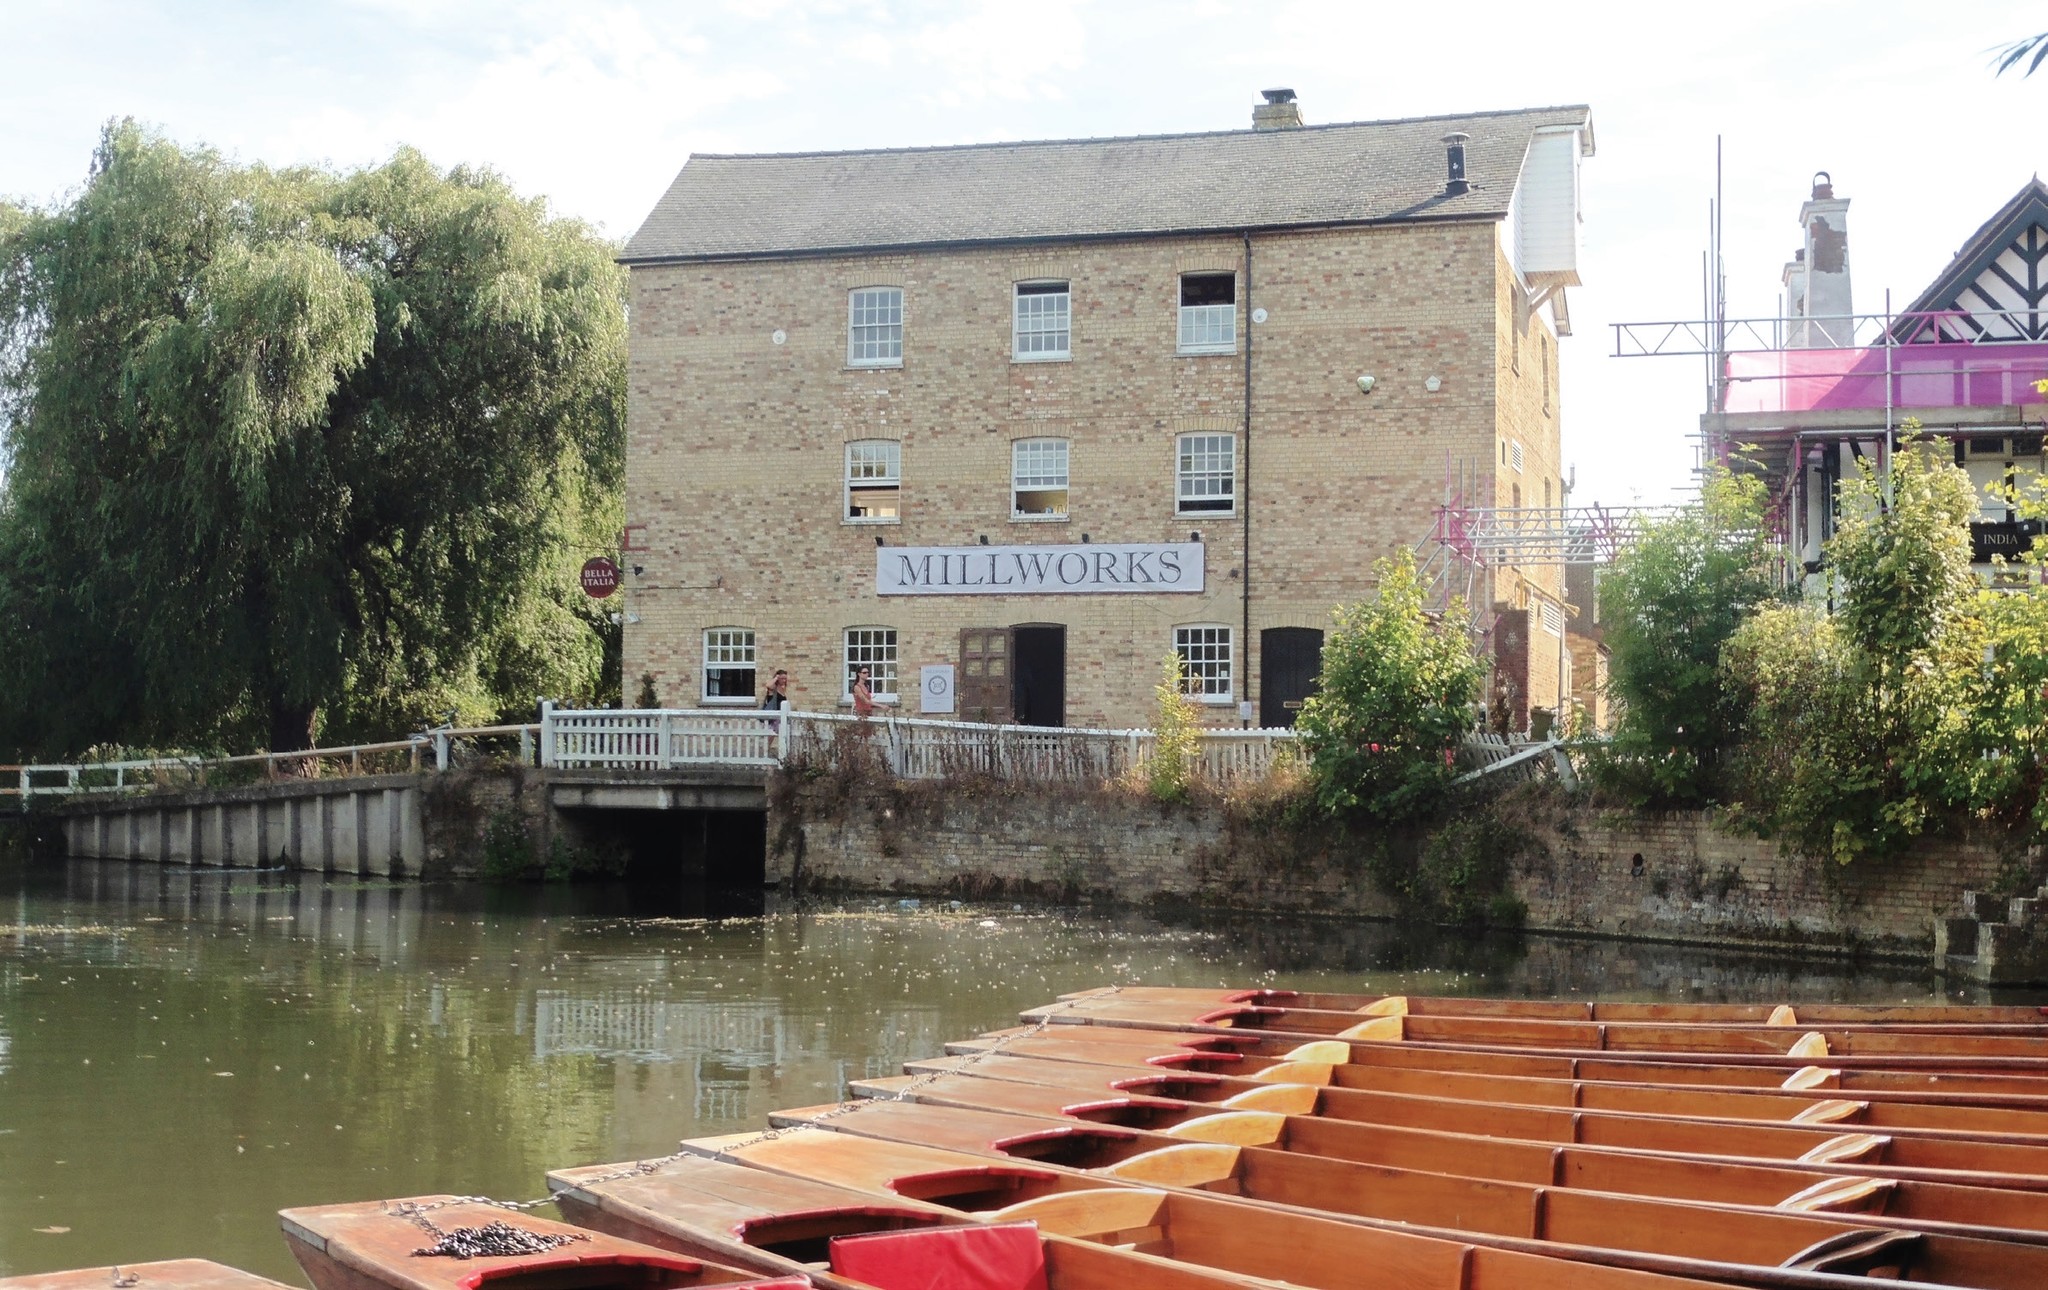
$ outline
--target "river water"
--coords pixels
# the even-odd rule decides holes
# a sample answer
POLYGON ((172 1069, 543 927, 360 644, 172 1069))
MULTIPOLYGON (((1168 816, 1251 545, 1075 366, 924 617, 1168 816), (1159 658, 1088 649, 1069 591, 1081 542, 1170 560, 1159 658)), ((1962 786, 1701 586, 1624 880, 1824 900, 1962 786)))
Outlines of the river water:
POLYGON ((632 892, 595 888, 416 886, 301 875, 79 862, 0 862, 0 1275, 203 1255, 303 1286, 275 1228, 280 1207, 456 1191, 518 1200, 544 1194, 547 1168, 664 1155, 679 1138, 762 1127, 769 1109, 836 1100, 850 1079, 887 1073, 1067 991, 1118 981, 1186 985, 1274 984, 1357 991, 1723 1000, 1940 1000, 1937 982, 1912 968, 1766 961, 1729 953, 1549 937, 1463 937, 1389 924, 1253 918, 1165 921, 1142 915, 876 899, 782 911, 755 905, 720 917, 640 917, 632 892))

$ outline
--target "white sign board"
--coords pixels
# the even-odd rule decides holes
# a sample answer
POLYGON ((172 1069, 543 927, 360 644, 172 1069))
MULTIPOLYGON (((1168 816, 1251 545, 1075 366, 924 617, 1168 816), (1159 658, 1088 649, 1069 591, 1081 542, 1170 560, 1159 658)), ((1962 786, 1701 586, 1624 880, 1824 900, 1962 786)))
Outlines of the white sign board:
POLYGON ((876 547, 877 569, 876 586, 879 595, 1003 595, 1175 593, 1203 591, 1205 546, 1199 543, 937 547, 876 547))
POLYGON ((920 713, 951 713, 955 710, 954 687, 954 666, 950 664, 923 665, 920 670, 920 713))

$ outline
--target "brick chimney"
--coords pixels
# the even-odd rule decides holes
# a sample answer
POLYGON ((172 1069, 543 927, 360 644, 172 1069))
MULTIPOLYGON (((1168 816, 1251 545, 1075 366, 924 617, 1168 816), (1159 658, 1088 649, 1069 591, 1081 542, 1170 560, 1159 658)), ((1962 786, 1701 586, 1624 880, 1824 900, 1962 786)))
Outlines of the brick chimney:
POLYGON ((1295 92, 1287 87, 1261 91, 1265 102, 1254 107, 1253 118, 1253 129, 1262 131, 1301 127, 1303 123, 1295 92))

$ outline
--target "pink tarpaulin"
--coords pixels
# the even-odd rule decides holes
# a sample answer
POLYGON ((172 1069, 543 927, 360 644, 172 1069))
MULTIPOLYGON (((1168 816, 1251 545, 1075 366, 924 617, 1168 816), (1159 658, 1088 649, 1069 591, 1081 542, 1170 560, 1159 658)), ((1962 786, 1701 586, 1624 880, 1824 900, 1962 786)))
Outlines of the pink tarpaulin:
POLYGON ((1742 352, 1726 355, 1728 382, 1723 410, 1727 412, 1780 412, 1882 408, 1888 404, 1902 411, 2048 402, 2033 384, 2048 377, 2048 343, 2020 342, 1991 344, 1928 343, 1896 346, 1889 351, 1891 398, 1886 398, 1887 354, 1883 347, 1742 352))

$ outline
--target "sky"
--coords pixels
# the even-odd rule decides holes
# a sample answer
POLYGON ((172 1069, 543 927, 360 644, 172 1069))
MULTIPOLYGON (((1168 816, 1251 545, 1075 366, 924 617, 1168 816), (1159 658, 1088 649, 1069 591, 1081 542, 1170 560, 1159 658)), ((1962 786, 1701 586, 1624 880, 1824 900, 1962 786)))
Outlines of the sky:
POLYGON ((1261 88, 1293 87, 1311 124, 1573 103, 1590 104, 1598 152, 1584 166, 1583 286, 1568 293, 1574 335, 1561 343, 1563 438, 1576 503, 1666 503, 1690 486, 1703 374, 1698 358, 1615 358, 1614 323, 1698 318, 1718 137, 1722 156, 1724 263, 1732 317, 1775 315, 1782 266, 1799 243, 1798 209, 1819 169, 1845 197, 1856 309, 1903 306, 2040 166, 2048 144, 2048 68, 2031 80, 1991 72, 1995 49, 2048 27, 2048 7, 2002 0, 1936 5, 1881 0, 1672 4, 1395 4, 1372 0, 1029 0, 908 3, 769 0, 546 4, 509 0, 209 0, 205 3, 0 0, 0 195, 40 204, 59 201, 82 182, 102 124, 125 115, 249 163, 369 166, 409 143, 441 165, 486 165, 616 239, 630 236, 689 154, 883 147, 1246 128, 1261 88))

